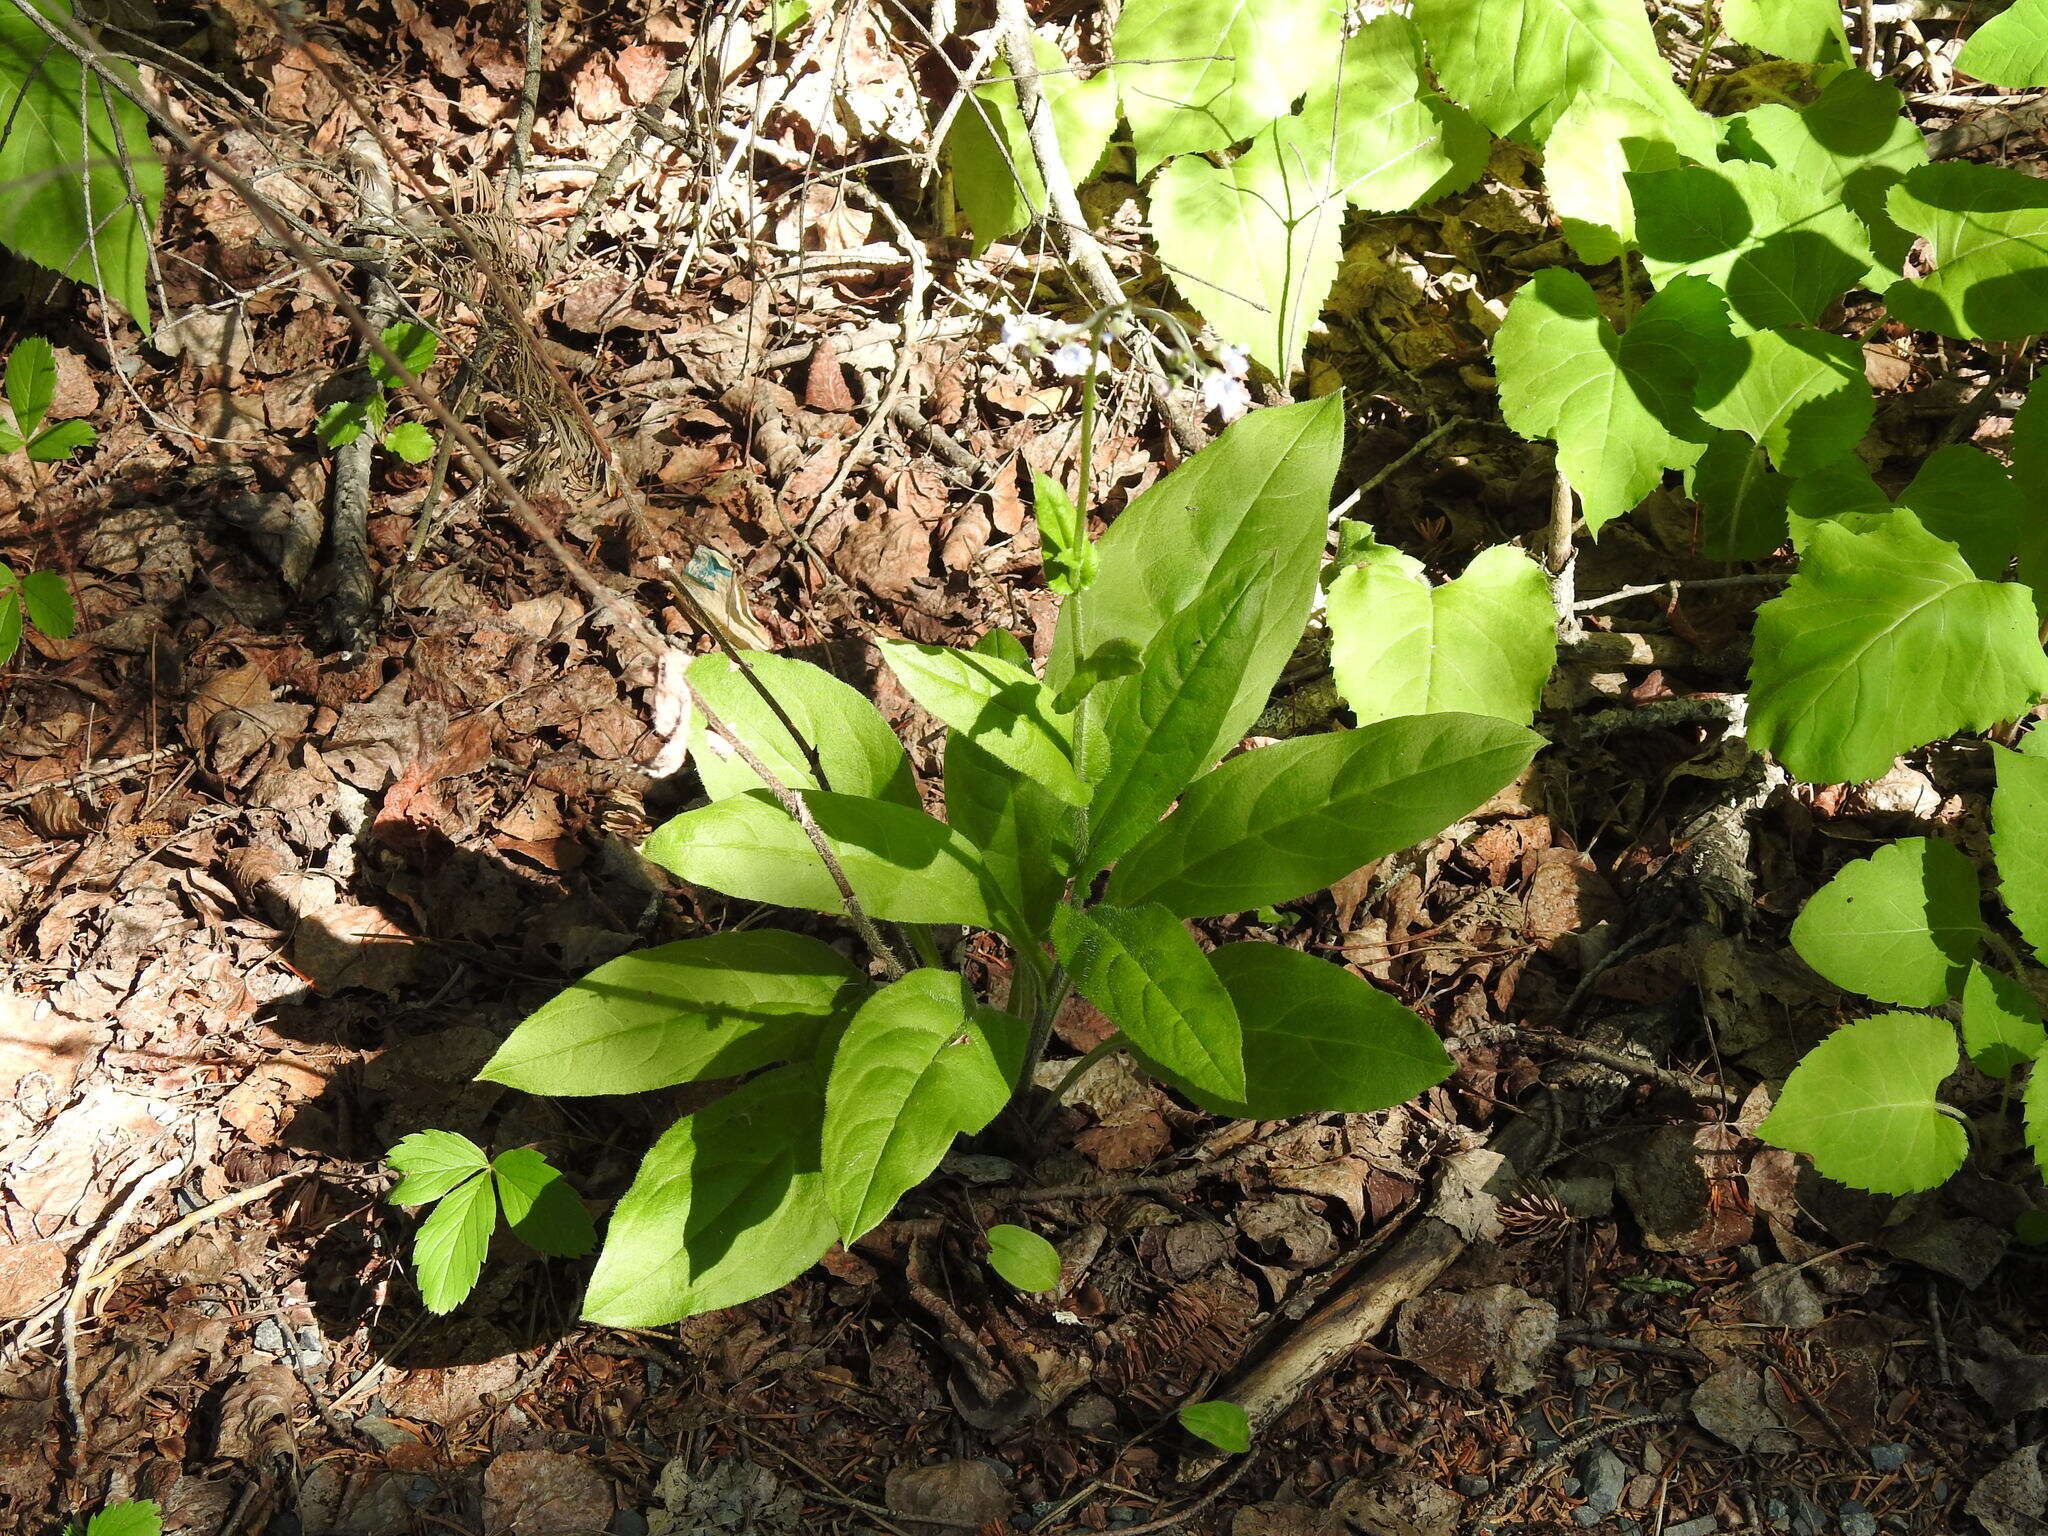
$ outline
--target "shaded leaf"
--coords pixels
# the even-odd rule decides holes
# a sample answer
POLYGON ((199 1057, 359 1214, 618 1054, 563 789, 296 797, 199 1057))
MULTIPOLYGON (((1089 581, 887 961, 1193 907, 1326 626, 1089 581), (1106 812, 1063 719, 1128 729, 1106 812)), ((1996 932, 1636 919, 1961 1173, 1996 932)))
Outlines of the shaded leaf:
POLYGON ((1868 858, 1848 863, 1809 900, 1790 930, 1793 948, 1806 962, 1835 985, 1885 1002, 1918 1007, 1936 1007, 1959 996, 1982 935, 1977 878, 1969 859, 1952 845, 1933 839, 1905 839, 1882 847, 1868 858))
POLYGON ((1004 1279, 1021 1291, 1039 1293, 1055 1290, 1060 1281, 1061 1263, 1057 1250, 1041 1236, 1025 1228, 1009 1224, 999 1224, 988 1228, 989 1264, 1004 1279))
POLYGON ((2038 1058, 2048 1041, 2048 1031, 2044 1031, 2041 1004, 2022 982, 1978 963, 1972 966, 1963 992, 1962 1033, 1965 1050, 1976 1067, 1991 1077, 2008 1077, 2014 1069, 2038 1058))
POLYGON ((1080 994, 1102 1011, 1145 1055, 1197 1089, 1234 1100, 1243 1097, 1246 1082, 1240 1023, 1230 997, 1201 949, 1179 919, 1162 906, 1123 907, 1100 905, 1084 909, 1061 906, 1054 915, 1054 949, 1080 994))
POLYGON ((1920 1013, 1888 1013, 1849 1024, 1825 1038, 1806 1055, 1787 1080, 1772 1112, 1758 1125, 1757 1134, 1772 1145, 1808 1155, 1822 1174, 1852 1187, 1882 1194, 1904 1194, 1941 1185, 1959 1168, 1968 1150, 1965 1130, 1937 1106, 1936 1091, 1959 1064, 1954 1028, 1943 1020, 1920 1013))
POLYGON ((596 1229, 586 1208, 562 1175, 536 1150, 521 1148, 500 1153, 492 1165, 498 1196, 509 1228, 523 1241, 543 1253, 570 1258, 588 1253, 597 1245, 596 1229))

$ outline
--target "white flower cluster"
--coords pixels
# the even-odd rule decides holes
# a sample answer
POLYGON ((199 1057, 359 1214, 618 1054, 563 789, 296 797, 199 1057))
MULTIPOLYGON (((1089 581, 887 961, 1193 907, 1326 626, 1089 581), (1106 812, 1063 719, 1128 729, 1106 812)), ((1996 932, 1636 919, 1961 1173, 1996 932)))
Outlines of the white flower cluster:
POLYGON ((1076 378, 1086 374, 1092 362, 1097 371, 1106 371, 1111 363, 1108 354, 1100 348, 1089 349, 1089 328, 1027 313, 1015 313, 1004 318, 1002 341, 1026 356, 1048 356, 1054 371, 1062 377, 1076 378))
MULTIPOLYGON (((1005 316, 1001 336, 1003 344, 1025 357, 1047 357, 1054 372, 1064 378, 1080 378, 1093 366, 1099 373, 1110 370, 1110 355, 1099 345, 1091 349, 1089 327, 1019 311, 1005 316)), ((1169 366, 1197 390, 1205 412, 1214 411, 1226 424, 1244 415, 1254 403, 1248 386, 1249 358, 1244 346, 1229 344, 1215 348, 1213 365, 1180 348, 1169 349, 1169 366)), ((1121 322, 1112 322, 1111 330, 1119 329, 1121 322)))
POLYGON ((1215 411, 1225 423, 1236 420, 1249 410, 1252 400, 1246 381, 1249 369, 1248 352, 1242 345, 1230 344, 1217 349, 1215 368, 1202 371, 1199 385, 1204 411, 1215 411))

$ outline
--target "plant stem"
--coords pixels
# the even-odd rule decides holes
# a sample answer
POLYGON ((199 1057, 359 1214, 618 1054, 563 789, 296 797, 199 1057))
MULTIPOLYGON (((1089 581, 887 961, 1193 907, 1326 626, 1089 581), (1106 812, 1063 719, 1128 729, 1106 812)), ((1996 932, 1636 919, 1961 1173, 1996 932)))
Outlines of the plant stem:
POLYGON ((901 924, 900 931, 907 935, 909 942, 926 967, 943 970, 943 962, 939 954, 929 926, 924 924, 901 924))
POLYGON ((1105 1057, 1122 1048, 1125 1043, 1118 1031, 1111 1034, 1075 1061, 1061 1080, 1053 1089, 1037 1115, 1041 1124, 1076 1086, 1092 1067, 1105 1057))
POLYGON ((1039 996, 1038 1007, 1031 1023, 1031 1029, 1019 1082, 1020 1091, 1032 1082, 1050 1039, 1053 1022, 1067 997, 1069 986, 1064 968, 1055 965, 1039 996))

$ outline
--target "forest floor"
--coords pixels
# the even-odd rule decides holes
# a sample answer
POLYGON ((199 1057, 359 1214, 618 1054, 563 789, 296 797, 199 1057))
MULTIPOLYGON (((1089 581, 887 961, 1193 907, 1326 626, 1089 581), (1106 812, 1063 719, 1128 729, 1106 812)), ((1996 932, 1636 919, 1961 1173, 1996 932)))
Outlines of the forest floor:
MULTIPOLYGON (((764 1300, 647 1333, 578 1324, 583 1265, 506 1248, 452 1319, 426 1315, 407 1273, 414 1216, 386 1205, 385 1149, 424 1126, 547 1149, 596 1203, 616 1197, 654 1134, 704 1095, 543 1101, 470 1080, 508 1028, 567 981, 623 950, 756 920, 744 905, 672 885, 632 845, 695 792, 665 740, 663 676, 610 615, 467 479, 379 456, 367 528, 380 605, 366 655, 336 653, 322 537, 332 459, 311 432, 324 390, 355 353, 348 326, 224 184, 174 165, 159 247, 165 320, 146 338, 80 288, 16 296, 10 329, 59 344, 58 416, 92 420, 100 446, 76 464, 0 469, 0 557, 66 574, 82 611, 75 638, 32 637, 0 687, 0 1531, 55 1532, 64 1509, 151 1496, 173 1532, 726 1533, 1139 1530, 1160 1519, 1234 1536, 1453 1536, 1494 1520, 1520 1531, 2040 1532, 2048 1356, 2042 1256, 2009 1247, 2014 1192, 1969 1174, 1912 1203, 1851 1196, 1751 1137, 1760 1096, 1843 1005, 1784 945, 1798 903, 1849 855, 1916 829, 1980 852, 1988 769, 1966 754, 1928 754, 1873 784, 1790 793, 1722 734, 1763 583, 1644 595, 1591 609, 1540 722, 1559 744, 1523 781, 1437 840, 1247 925, 1353 964, 1430 1017, 1460 1062, 1443 1088, 1386 1115, 1218 1123, 1109 1059, 1042 1133, 1001 1122, 871 1237, 764 1300), (1221 1473, 1171 1415, 1276 1348, 1409 1224, 1447 1158, 1500 1128, 1539 1083, 1570 1088, 1578 1107, 1548 1179, 1517 1189, 1466 1253, 1221 1473), (1068 1257, 1062 1292, 1029 1298, 992 1279, 975 1243, 991 1212, 1029 1221, 1068 1257)), ((1072 474, 1077 391, 998 342, 1005 311, 1068 308, 1057 260, 1033 242, 974 253, 941 224, 930 157, 945 68, 912 9, 844 4, 771 48, 742 20, 708 49, 656 135, 635 122, 698 35, 684 15, 547 6, 534 155, 512 207, 496 207, 526 71, 520 4, 326 0, 295 24, 232 0, 157 33, 221 78, 158 78, 212 149, 328 241, 362 240, 350 141, 369 123, 402 191, 443 196, 534 317, 537 348, 495 334, 473 259, 423 216, 397 242, 395 286, 445 337, 443 360, 483 357, 469 418, 514 461, 561 542, 666 634, 705 645, 665 589, 664 562, 690 569, 722 623, 869 686, 929 772, 937 735, 876 665, 875 634, 963 644, 999 623, 1043 650, 1053 614, 1022 492, 1029 467, 1072 474)), ((1513 150, 1478 189, 1415 214, 1356 222, 1310 385, 1346 387, 1357 514, 1438 572, 1545 523, 1550 457, 1499 424, 1483 342, 1547 226, 1513 150)), ((1913 356, 1879 336, 1867 350, 1885 432, 1908 454, 1950 430, 1973 359, 1913 356)), ((1715 577, 1674 497, 1608 529, 1577 572, 1584 600, 1663 574, 1715 577)), ((1173 461, 1137 390, 1114 389, 1094 473, 1113 509, 1173 461)), ((1089 201, 1126 279, 1171 303, 1142 250, 1135 188, 1110 177, 1089 201)), ((1103 1026, 1076 1007, 1058 1033, 1081 1051, 1103 1026)), ((1314 707, 1316 657, 1303 654, 1290 713, 1314 707)), ((2017 132, 1981 148, 2022 164, 2041 144, 2017 132)))

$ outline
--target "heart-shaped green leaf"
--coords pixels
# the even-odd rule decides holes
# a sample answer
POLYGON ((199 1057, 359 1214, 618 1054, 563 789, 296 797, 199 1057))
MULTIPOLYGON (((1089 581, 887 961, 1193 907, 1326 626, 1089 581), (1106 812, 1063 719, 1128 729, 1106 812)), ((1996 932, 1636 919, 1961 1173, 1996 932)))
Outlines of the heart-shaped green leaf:
POLYGON ((1968 858, 1951 844, 1931 839, 1906 839, 1882 847, 1869 857, 1848 863, 1810 899, 1791 928, 1792 947, 1806 962, 1835 985, 1884 1002, 1917 1007, 1936 1007, 1959 996, 1982 934, 1977 875, 1968 858))
POLYGON ((1839 1028, 1811 1050, 1789 1076, 1772 1112, 1758 1125, 1757 1134, 1772 1145, 1808 1155, 1823 1175, 1855 1188, 1893 1196, 1932 1188, 1946 1181, 1961 1165, 1968 1149, 1965 1129, 1938 1106, 1937 1090, 1959 1064, 1955 1030, 1942 1019, 1915 1013, 1886 1013, 1839 1028))

